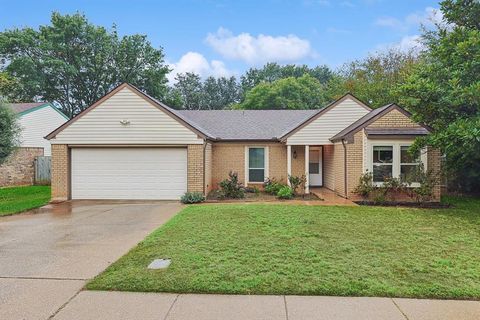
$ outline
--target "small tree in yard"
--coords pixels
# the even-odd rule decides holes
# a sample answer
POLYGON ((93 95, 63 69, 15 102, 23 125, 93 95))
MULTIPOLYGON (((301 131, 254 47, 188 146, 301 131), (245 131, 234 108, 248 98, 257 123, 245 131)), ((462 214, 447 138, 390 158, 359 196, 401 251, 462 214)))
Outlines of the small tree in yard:
POLYGON ((16 117, 12 110, 8 107, 6 103, 0 100, 0 165, 4 162, 13 151, 18 141, 18 136, 20 132, 20 128, 17 122, 16 117))

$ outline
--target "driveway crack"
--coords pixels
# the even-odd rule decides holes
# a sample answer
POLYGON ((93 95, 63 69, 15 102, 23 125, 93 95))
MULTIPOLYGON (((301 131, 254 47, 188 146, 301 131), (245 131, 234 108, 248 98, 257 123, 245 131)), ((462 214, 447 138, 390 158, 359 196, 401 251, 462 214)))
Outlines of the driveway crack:
POLYGON ((408 316, 403 312, 399 306, 392 297, 391 299, 390 297, 390 299, 392 302, 404 317, 407 320, 409 320, 408 316))
POLYGON ((180 295, 181 294, 177 294, 175 298, 167 312, 164 318, 164 320, 166 320, 168 317, 170 313, 173 308, 173 307, 180 295))

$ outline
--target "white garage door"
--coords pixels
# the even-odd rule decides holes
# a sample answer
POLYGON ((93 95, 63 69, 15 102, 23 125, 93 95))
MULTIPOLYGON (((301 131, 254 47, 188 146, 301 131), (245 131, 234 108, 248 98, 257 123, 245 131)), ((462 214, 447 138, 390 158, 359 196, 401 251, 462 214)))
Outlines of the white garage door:
POLYGON ((71 155, 72 199, 144 199, 165 200, 178 199, 187 189, 187 150, 183 148, 73 148, 71 155))

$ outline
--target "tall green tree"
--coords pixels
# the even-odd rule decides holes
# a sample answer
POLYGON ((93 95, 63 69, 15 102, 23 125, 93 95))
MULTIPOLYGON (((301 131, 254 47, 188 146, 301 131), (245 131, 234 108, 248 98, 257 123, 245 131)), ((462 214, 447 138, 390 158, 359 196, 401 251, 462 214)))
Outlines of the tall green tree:
POLYGON ((35 100, 56 101, 64 113, 71 117, 77 114, 96 101, 114 87, 123 82, 130 82, 162 101, 167 94, 166 75, 169 70, 164 61, 163 48, 154 48, 144 35, 118 36, 115 25, 110 30, 91 24, 83 14, 63 15, 53 12, 50 24, 41 26, 37 29, 30 28, 6 30, 0 33, 0 61, 4 62, 0 67, 5 72, 19 81, 21 90, 19 94, 25 100, 35 100))
POLYGON ((201 77, 197 74, 188 72, 183 74, 177 74, 176 78, 175 78, 177 82, 174 85, 174 89, 180 98, 181 102, 181 109, 190 110, 198 110, 202 109, 202 94, 203 96, 201 77))
POLYGON ((291 77, 296 78, 302 77, 303 75, 307 74, 317 79, 321 84, 327 83, 333 75, 333 72, 326 66, 318 66, 311 68, 306 65, 297 65, 291 64, 282 66, 277 63, 268 63, 261 68, 251 68, 242 75, 240 80, 242 89, 245 94, 260 83, 265 82, 270 83, 282 79, 291 77))
POLYGON ((367 102, 374 108, 379 107, 393 102, 397 102, 399 98, 397 87, 402 84, 411 72, 418 59, 418 55, 413 52, 405 52, 392 48, 385 51, 378 52, 370 55, 366 58, 353 61, 342 66, 336 76, 331 78, 327 89, 331 98, 337 98, 348 92, 352 93, 362 100, 367 102))
POLYGON ((273 82, 262 82, 246 93, 245 100, 237 106, 241 109, 277 109, 281 110, 290 109, 313 109, 323 107, 328 101, 328 96, 326 98, 324 86, 315 78, 307 74, 298 78, 290 77, 277 80, 273 82))
POLYGON ((235 77, 226 78, 226 77, 215 78, 213 77, 209 77, 203 82, 202 89, 202 109, 213 110, 217 110, 229 108, 233 104, 239 102, 241 94, 240 93, 240 88, 237 82, 235 77))
POLYGON ((446 156, 447 169, 451 172, 450 177, 456 177, 457 186, 467 191, 480 191, 480 31, 479 27, 480 15, 471 16, 471 12, 480 12, 480 2, 476 1, 445 1, 441 2, 441 10, 449 26, 438 26, 437 30, 425 33, 424 38, 428 51, 422 56, 422 62, 415 67, 413 72, 400 88, 399 92, 402 98, 400 102, 412 112, 417 120, 426 123, 435 129, 434 133, 426 138, 418 141, 417 146, 431 145, 440 149, 446 156))
POLYGON ((20 128, 17 122, 17 117, 4 101, 0 98, 0 164, 2 164, 10 155, 13 151, 17 145, 20 131, 20 128))

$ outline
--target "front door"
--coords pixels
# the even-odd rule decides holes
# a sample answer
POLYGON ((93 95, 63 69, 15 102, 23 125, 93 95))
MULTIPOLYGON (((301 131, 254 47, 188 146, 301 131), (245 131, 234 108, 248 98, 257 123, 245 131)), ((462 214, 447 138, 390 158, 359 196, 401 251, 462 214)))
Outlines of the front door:
POLYGON ((322 186, 323 184, 322 173, 322 148, 320 147, 310 147, 309 156, 309 185, 312 186, 322 186))

